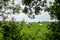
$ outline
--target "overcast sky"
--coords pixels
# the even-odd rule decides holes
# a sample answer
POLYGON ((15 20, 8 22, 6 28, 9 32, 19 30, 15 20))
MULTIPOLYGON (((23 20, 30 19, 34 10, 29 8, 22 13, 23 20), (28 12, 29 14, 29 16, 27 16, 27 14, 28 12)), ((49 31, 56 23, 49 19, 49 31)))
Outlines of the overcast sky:
MULTIPOLYGON (((13 16, 15 16, 13 17, 17 20, 15 21, 22 21, 23 19, 28 22, 36 21, 34 22, 43 21, 55 21, 55 19, 53 20, 50 19, 50 16, 48 12, 46 12, 42 11, 41 14, 42 15, 37 15, 36 14, 35 19, 32 19, 28 18, 28 16, 23 13, 18 14, 18 15, 11 15, 8 17, 10 21, 12 17, 13 16)), ((15 0, 16 4, 21 4, 21 0, 15 0)), ((53 0, 47 0, 48 2, 51 1, 53 2, 53 0)), ((25 7, 21 5, 23 9, 25 7)), ((48 5, 50 4, 48 3, 47 3, 48 5)), ((1 19, 1 18, 0 17, 0 19, 1 19)), ((8 20, 8 19, 7 18, 7 20, 8 20)))
MULTIPOLYGON (((23 13, 22 13, 19 15, 15 15, 16 21, 21 21, 23 19, 26 21, 37 21, 35 22, 40 21, 54 21, 50 19, 50 14, 49 16, 48 12, 46 12, 42 11, 41 14, 42 15, 38 15, 34 16, 37 18, 33 19, 28 18, 28 16, 23 13)), ((16 3, 20 3, 21 5, 21 0, 16 0, 16 3)), ((53 0, 47 0, 48 2, 47 4, 49 5, 49 2, 50 1, 54 2, 53 1, 53 0)), ((23 7, 22 4, 21 6, 23 7)))

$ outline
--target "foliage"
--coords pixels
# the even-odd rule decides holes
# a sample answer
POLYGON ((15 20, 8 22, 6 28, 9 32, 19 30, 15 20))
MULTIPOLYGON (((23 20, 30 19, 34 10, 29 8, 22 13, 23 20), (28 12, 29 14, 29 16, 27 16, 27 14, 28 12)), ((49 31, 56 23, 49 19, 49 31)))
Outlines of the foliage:
MULTIPOLYGON (((26 10, 25 9, 23 9, 24 11, 23 11, 25 14, 30 14, 28 15, 29 18, 31 18, 32 13, 34 15, 35 14, 35 15, 38 15, 41 11, 44 10, 43 7, 46 7, 46 3, 48 2, 45 0, 42 1, 42 0, 30 0, 28 1, 28 0, 22 0, 22 4, 25 5, 25 7, 27 7, 26 10), (27 10, 28 10, 28 11, 27 10), (30 16, 29 15, 30 15, 30 16)), ((33 19, 35 18, 35 16, 34 17, 33 19)))
POLYGON ((0 3, 0 15, 3 19, 4 22, 6 18, 7 19, 9 14, 21 13, 20 12, 20 5, 19 4, 15 4, 15 1, 14 3, 15 0, 1 0, 0 3), (9 12, 5 12, 8 11, 9 10, 9 12))
POLYGON ((28 12, 28 8, 26 6, 23 11, 26 15, 28 12))
POLYGON ((48 39, 51 40, 60 40, 60 22, 54 22, 50 23, 50 25, 48 26, 48 30, 52 30, 48 33, 46 33, 48 39))
POLYGON ((21 11, 28 15, 27 15, 30 18, 33 17, 33 20, 35 18, 35 15, 38 15, 39 13, 41 13, 42 10, 44 10, 45 5, 45 7, 47 2, 46 0, 29 0, 29 1, 28 0, 22 0, 22 4, 23 6, 25 5, 25 8, 24 9, 21 8, 20 4, 17 4, 15 3, 15 0, 3 0, 0 2, 0 13, 2 14, 0 16, 2 16, 4 22, 6 18, 7 19, 8 18, 8 14, 15 14, 15 13, 20 13, 20 9, 22 9, 21 11), (8 12, 6 13, 7 10, 9 10, 10 12, 8 12), (2 11, 2 10, 4 10, 2 11), (5 16, 5 15, 7 15, 5 16), (24 5, 23 5, 24 4, 24 5), (33 15, 32 14, 33 14, 33 15), (32 16, 31 15, 32 15, 32 16))
POLYGON ((49 23, 41 23, 42 24, 44 25, 39 25, 40 23, 35 23, 35 22, 31 24, 27 24, 24 22, 5 22, 4 24, 0 25, 0 39, 3 40, 45 40, 46 36, 46 34, 44 33, 49 32, 46 27, 49 23))
POLYGON ((37 15, 40 11, 38 10, 43 10, 39 7, 35 7, 35 14, 37 15))
POLYGON ((6 23, 1 26, 2 29, 3 27, 3 33, 2 31, 3 37, 2 36, 3 40, 16 40, 20 39, 20 33, 19 35, 20 30, 16 28, 18 28, 18 27, 15 23, 9 22, 11 23, 6 23))
POLYGON ((26 0, 22 0, 23 4, 27 5, 32 4, 30 3, 34 0, 28 0, 30 1, 26 0))
POLYGON ((47 33, 47 38, 48 36, 49 40, 60 40, 60 6, 60 0, 54 0, 54 2, 53 3, 49 2, 52 4, 50 7, 47 7, 47 11, 49 12, 51 17, 53 18, 51 19, 56 18, 58 20, 59 20, 58 22, 53 22, 49 25, 48 29, 52 31, 49 33, 47 33))
POLYGON ((50 15, 51 15, 52 19, 55 18, 59 20, 60 20, 60 15, 59 17, 60 13, 60 5, 59 0, 54 0, 54 1, 51 5, 51 6, 46 8, 50 15))

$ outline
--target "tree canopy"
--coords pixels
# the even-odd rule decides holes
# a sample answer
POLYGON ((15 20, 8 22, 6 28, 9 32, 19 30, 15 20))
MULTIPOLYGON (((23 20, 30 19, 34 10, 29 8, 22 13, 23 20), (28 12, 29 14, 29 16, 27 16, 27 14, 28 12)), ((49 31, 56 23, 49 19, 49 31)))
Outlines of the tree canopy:
POLYGON ((50 30, 52 31, 49 33, 47 33, 47 38, 48 36, 49 40, 60 40, 60 5, 60 0, 54 0, 54 2, 52 4, 50 1, 51 5, 50 7, 46 7, 48 8, 46 9, 49 13, 52 18, 57 18, 55 19, 59 20, 58 22, 51 22, 51 23, 48 27, 49 31, 50 30))
POLYGON ((27 13, 29 18, 33 13, 33 16, 31 17, 35 18, 34 15, 34 14, 37 15, 43 10, 43 7, 46 7, 46 2, 48 1, 44 0, 43 1, 41 0, 28 0, 30 1, 26 0, 22 0, 22 4, 26 6, 25 7, 23 11, 26 15, 27 13))
POLYGON ((60 13, 60 0, 54 0, 54 1, 51 5, 51 3, 50 1, 51 6, 50 4, 50 8, 49 6, 47 9, 52 18, 57 18, 55 19, 60 20, 60 15, 59 17, 60 13))
POLYGON ((6 18, 8 18, 8 16, 4 16, 10 14, 20 13, 20 10, 24 13, 27 14, 28 17, 32 19, 34 19, 35 18, 35 15, 39 15, 39 13, 41 13, 42 10, 44 10, 45 7, 46 7, 46 2, 47 2, 46 0, 22 0, 22 5, 25 5, 24 9, 23 10, 21 10, 21 7, 20 4, 15 4, 15 0, 2 0, 2 1, 0 1, 0 10, 1 12, 0 13, 2 14, 0 16, 2 16, 4 21, 6 18), (9 10, 10 12, 8 12, 6 13, 7 10, 9 10), (32 18, 31 18, 31 15, 32 15, 32 18), (3 10, 3 11, 2 11, 3 10), (5 14, 5 15, 4 15, 5 14))
POLYGON ((15 0, 0 0, 0 16, 2 16, 4 22, 6 18, 7 19, 9 14, 21 13, 20 12, 20 5, 19 4, 15 4, 15 1, 14 3, 15 0), (10 10, 9 11, 9 12, 6 11, 10 10))

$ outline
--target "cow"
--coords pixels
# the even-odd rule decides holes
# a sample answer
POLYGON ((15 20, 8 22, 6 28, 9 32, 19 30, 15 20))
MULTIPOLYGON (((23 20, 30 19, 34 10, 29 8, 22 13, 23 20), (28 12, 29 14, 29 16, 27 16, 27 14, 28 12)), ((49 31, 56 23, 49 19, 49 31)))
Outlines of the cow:
POLYGON ((27 22, 25 23, 29 26, 27 27, 30 28, 32 24, 32 22, 27 22))

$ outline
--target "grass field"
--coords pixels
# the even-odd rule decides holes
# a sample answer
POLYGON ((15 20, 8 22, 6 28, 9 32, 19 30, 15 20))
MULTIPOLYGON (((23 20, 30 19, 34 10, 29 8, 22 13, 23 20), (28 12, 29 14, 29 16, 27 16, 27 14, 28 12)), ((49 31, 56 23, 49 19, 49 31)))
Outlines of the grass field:
MULTIPOLYGON (((46 33, 50 31, 46 29, 48 28, 47 27, 49 23, 50 22, 46 22, 36 23, 34 22, 30 24, 28 24, 24 22, 25 23, 18 23, 17 25, 21 26, 22 28, 20 35, 26 34, 27 38, 30 34, 33 38, 34 36, 36 40, 45 40, 46 37, 46 33)), ((1 32, 0 34, 0 40, 1 40, 2 36, 1 32)), ((1 27, 0 30, 1 31, 1 27)), ((31 40, 30 38, 29 40, 31 40)), ((7 22, 7 24, 8 24, 8 23, 7 22)))
POLYGON ((48 28, 47 27, 49 23, 50 22, 42 22, 40 23, 33 23, 30 25, 25 23, 24 25, 23 23, 23 28, 21 34, 23 34, 23 32, 27 34, 28 36, 30 34, 31 35, 37 39, 38 40, 45 40, 46 34, 46 33, 50 31, 46 29, 48 28))

